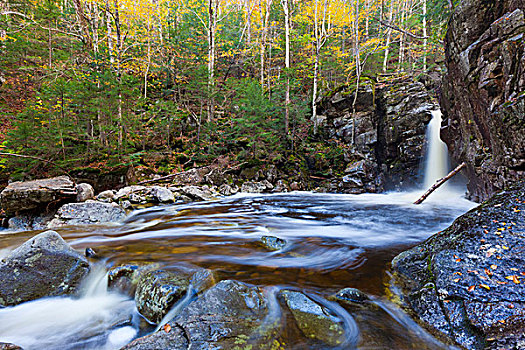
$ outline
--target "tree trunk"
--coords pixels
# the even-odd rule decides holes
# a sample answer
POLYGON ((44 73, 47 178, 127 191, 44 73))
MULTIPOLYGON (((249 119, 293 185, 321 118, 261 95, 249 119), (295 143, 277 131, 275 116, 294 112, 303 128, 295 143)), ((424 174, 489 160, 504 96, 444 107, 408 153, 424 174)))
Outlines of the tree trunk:
MULTIPOLYGON (((383 73, 386 73, 389 53, 389 48, 391 39, 392 29, 388 27, 387 32, 387 40, 385 48, 385 54, 383 64, 383 73)), ((391 0, 389 14, 389 24, 392 24, 393 16, 393 8, 394 0, 391 0)))
POLYGON ((207 118, 208 123, 212 121, 214 117, 215 109, 215 101, 214 94, 215 80, 214 76, 215 62, 215 37, 217 22, 217 12, 218 4, 217 0, 208 0, 208 69, 208 95, 207 118))
POLYGON ((285 117, 284 122, 285 132, 286 136, 289 132, 290 105, 290 42, 290 15, 289 0, 281 0, 282 5, 285 17, 285 56, 286 78, 286 82, 285 105, 285 117))
POLYGON ((423 0, 423 35, 424 39, 423 50, 423 70, 426 71, 427 69, 427 52, 428 48, 427 29, 427 0, 423 0))
POLYGON ((436 190, 447 181, 461 171, 466 165, 467 164, 463 162, 446 176, 444 178, 437 180, 437 182, 428 189, 419 199, 414 202, 414 204, 420 204, 432 193, 436 190))

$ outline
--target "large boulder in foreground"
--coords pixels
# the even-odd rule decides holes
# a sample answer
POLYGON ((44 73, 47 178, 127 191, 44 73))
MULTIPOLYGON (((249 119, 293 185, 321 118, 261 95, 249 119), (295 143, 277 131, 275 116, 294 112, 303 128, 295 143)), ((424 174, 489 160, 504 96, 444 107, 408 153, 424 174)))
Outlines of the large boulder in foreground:
POLYGON ((106 203, 89 200, 82 203, 69 203, 64 205, 59 209, 54 218, 47 224, 47 228, 54 228, 69 225, 83 225, 107 223, 118 222, 125 218, 126 214, 124 210, 120 206, 115 203, 106 203))
POLYGON ((447 337, 463 347, 471 349, 513 349, 522 348, 525 343, 525 240, 525 183, 499 194, 459 218, 447 229, 433 236, 420 245, 397 256, 392 263, 395 274, 395 280, 403 290, 403 300, 428 327, 447 337))
POLYGON ((77 189, 74 182, 68 176, 62 176, 58 177, 24 182, 14 182, 8 185, 0 194, 0 203, 5 212, 9 214, 14 214, 19 212, 46 209, 49 203, 68 202, 75 201, 77 196, 77 189))
POLYGON ((148 349, 250 349, 268 349, 272 347, 274 324, 266 324, 265 319, 269 312, 269 306, 260 288, 235 281, 225 280, 215 285, 190 304, 177 316, 159 331, 150 335, 137 339, 123 348, 139 350, 148 349))
POLYGON ((466 162, 469 180, 468 189, 473 200, 482 201, 525 176, 525 74, 525 0, 464 0, 458 6, 449 23, 445 44, 447 73, 442 82, 441 106, 444 113, 444 127, 442 137, 457 162, 466 162))
POLYGON ((47 296, 56 296, 75 293, 81 281, 89 271, 89 264, 85 257, 74 250, 54 231, 49 231, 39 234, 27 241, 12 252, 0 262, 0 306, 10 306, 47 296))

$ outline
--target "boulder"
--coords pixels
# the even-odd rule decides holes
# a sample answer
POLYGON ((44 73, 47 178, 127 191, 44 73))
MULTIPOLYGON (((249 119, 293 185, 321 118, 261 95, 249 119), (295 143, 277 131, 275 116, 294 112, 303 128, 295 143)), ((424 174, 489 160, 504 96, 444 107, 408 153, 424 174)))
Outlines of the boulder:
POLYGON ((332 314, 328 309, 317 303, 302 293, 296 291, 282 290, 279 294, 284 300, 291 312, 299 328, 307 338, 314 339, 322 342, 329 346, 333 347, 342 345, 345 341, 345 334, 342 320, 337 316, 332 314))
POLYGON ((209 200, 213 199, 214 195, 214 193, 210 190, 208 186, 185 186, 181 188, 182 195, 183 195, 188 197, 194 200, 203 201, 209 200))
POLYGON ((525 184, 521 183, 515 187, 499 194, 459 218, 448 228, 412 249, 402 253, 393 260, 392 265, 395 272, 395 282, 403 292, 403 301, 427 326, 442 336, 445 335, 463 347, 471 349, 487 349, 521 348, 525 342, 525 291, 523 287, 525 271, 523 228, 525 224, 525 184))
POLYGON ((472 199, 478 201, 486 200, 493 194, 517 182, 525 176, 525 71, 525 0, 464 0, 456 9, 450 21, 445 39, 445 50, 447 73, 443 79, 440 100, 444 116, 441 137, 447 144, 452 156, 458 163, 466 162, 469 182, 467 186, 472 199))
POLYGON ((75 293, 81 281, 89 271, 89 264, 85 257, 74 250, 54 231, 48 231, 34 236, 12 252, 0 262, 0 306, 10 306, 48 296, 55 296, 75 293))
POLYGON ((339 302, 346 303, 348 302, 353 303, 362 303, 370 300, 368 296, 366 294, 359 290, 355 288, 344 288, 329 298, 332 300, 335 300, 339 302))
POLYGON ((94 197, 94 191, 93 187, 89 184, 85 183, 81 183, 76 185, 77 193, 76 202, 83 202, 89 199, 95 198, 94 197))
POLYGON ((265 319, 268 314, 268 304, 260 288, 235 281, 223 280, 208 290, 182 310, 178 315, 159 331, 150 335, 137 339, 122 349, 129 349, 196 349, 270 349, 275 343, 279 344, 275 334, 275 324, 266 324, 265 319))
POLYGON ((55 213, 45 213, 37 215, 30 213, 26 213, 24 214, 20 214, 8 220, 8 228, 12 230, 18 231, 37 230, 43 230, 47 228, 47 224, 53 219, 55 213))
POLYGON ((77 194, 77 190, 73 181, 67 175, 53 178, 23 182, 14 182, 9 184, 0 194, 0 203, 5 212, 9 214, 14 214, 19 212, 45 209, 50 203, 54 203, 70 201, 75 201, 77 194))
POLYGON ((241 192, 250 193, 262 193, 269 192, 274 189, 274 187, 268 180, 264 180, 259 182, 254 182, 248 181, 242 184, 241 188, 241 192))
POLYGON ((121 221, 126 216, 125 212, 121 207, 114 203, 106 203, 89 200, 82 203, 71 203, 63 205, 58 211, 54 218, 47 224, 47 228, 54 228, 69 225, 82 225, 108 223, 121 221))
POLYGON ((157 270, 145 274, 139 281, 135 295, 135 301, 139 312, 152 323, 158 324, 176 302, 182 299, 188 292, 189 280, 188 276, 183 275, 163 270, 157 270))

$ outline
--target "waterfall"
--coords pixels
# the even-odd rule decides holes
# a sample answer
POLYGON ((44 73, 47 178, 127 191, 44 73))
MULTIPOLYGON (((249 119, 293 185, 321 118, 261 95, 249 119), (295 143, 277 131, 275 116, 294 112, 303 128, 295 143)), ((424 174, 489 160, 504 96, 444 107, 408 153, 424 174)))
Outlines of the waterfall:
POLYGON ((446 145, 440 138, 440 131, 442 119, 442 114, 440 110, 432 111, 432 119, 428 125, 426 135, 427 145, 427 149, 425 157, 424 187, 427 188, 431 187, 436 181, 448 174, 449 168, 449 163, 448 150, 446 145))

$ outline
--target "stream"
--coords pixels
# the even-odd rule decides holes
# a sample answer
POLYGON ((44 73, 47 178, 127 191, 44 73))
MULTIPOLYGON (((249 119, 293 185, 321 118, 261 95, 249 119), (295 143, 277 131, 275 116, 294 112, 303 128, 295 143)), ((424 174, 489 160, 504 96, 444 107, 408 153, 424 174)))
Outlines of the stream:
MULTIPOLYGON (((357 349, 439 349, 445 347, 421 328, 389 300, 389 264, 393 257, 448 226, 457 217, 476 205, 462 198, 460 193, 448 189, 432 196, 420 206, 411 204, 421 192, 351 195, 323 194, 304 192, 264 195, 241 194, 212 201, 153 207, 132 212, 123 223, 113 225, 68 227, 56 231, 77 250, 93 248, 103 259, 85 282, 81 298, 63 297, 45 298, 0 310, 0 341, 16 343, 26 349, 117 349, 137 337, 153 331, 155 325, 149 325, 138 315, 132 300, 125 296, 107 291, 106 269, 126 263, 156 263, 161 269, 189 263, 213 270, 218 280, 232 279, 268 288, 292 288, 322 300, 345 287, 357 288, 371 296, 375 307, 349 310, 339 307, 333 312, 352 321, 356 325, 357 349), (260 238, 267 235, 280 237, 288 242, 281 251, 269 251, 260 244, 260 238)), ((0 240, 0 258, 32 236, 36 232, 11 233, 4 231, 0 240)), ((304 339, 289 332, 287 346, 291 349, 315 349, 304 339)), ((286 311, 280 310, 275 317, 285 317, 286 311)))

